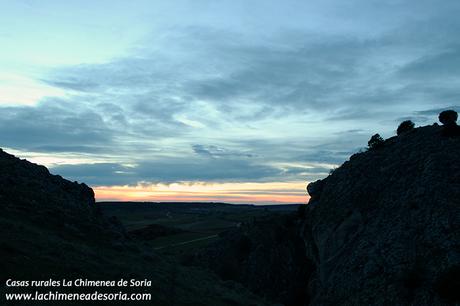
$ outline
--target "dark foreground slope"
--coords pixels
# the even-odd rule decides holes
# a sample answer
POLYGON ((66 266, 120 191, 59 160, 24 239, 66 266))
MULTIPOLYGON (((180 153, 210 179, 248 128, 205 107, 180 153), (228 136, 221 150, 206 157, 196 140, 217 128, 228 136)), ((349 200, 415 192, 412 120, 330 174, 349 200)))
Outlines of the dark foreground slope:
POLYGON ((460 137, 446 137, 441 126, 435 125, 414 129, 397 137, 392 137, 376 148, 354 155, 326 179, 310 184, 307 189, 312 197, 308 205, 296 215, 279 217, 244 225, 241 229, 230 232, 204 251, 196 255, 195 265, 205 265, 222 277, 239 281, 258 294, 287 305, 457 305, 460 300, 460 137))
MULTIPOLYGON (((16 158, 0 150, 0 305, 8 305, 4 298, 4 294, 19 291, 5 286, 6 279, 25 280, 55 280, 84 278, 97 280, 146 279, 153 281, 151 287, 136 289, 126 289, 114 288, 114 292, 147 292, 152 294, 152 301, 140 304, 159 305, 265 305, 260 300, 240 286, 219 281, 216 277, 193 268, 185 268, 156 254, 151 250, 129 239, 120 224, 106 219, 100 212, 95 204, 93 191, 85 185, 67 181, 58 176, 51 175, 46 168, 16 158)), ((83 292, 104 291, 99 288, 83 289, 83 292)), ((43 287, 44 292, 60 289, 43 287)), ((65 305, 73 305, 71 301, 65 305)))

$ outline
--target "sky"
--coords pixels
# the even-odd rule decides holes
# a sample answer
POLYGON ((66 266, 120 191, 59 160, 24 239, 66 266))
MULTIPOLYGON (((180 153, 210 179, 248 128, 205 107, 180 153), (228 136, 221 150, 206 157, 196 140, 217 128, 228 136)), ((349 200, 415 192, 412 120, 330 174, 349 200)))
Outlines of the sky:
POLYGON ((306 203, 308 199, 305 189, 308 182, 323 178, 352 154, 364 148, 371 135, 379 133, 384 137, 392 137, 400 121, 411 119, 418 125, 433 124, 442 109, 460 110, 460 2, 456 0, 434 1, 314 0, 310 1, 226 0, 111 1, 0 0, 0 147, 12 154, 47 166, 52 173, 87 184, 94 188, 97 200, 170 201, 218 201, 236 203, 306 203))

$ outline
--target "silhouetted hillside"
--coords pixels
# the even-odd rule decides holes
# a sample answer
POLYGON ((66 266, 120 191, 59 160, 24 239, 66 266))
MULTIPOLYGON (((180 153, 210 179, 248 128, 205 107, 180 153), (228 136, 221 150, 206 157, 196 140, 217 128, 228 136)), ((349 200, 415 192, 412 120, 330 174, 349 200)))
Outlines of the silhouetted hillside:
POLYGON ((37 165, 24 160, 20 160, 12 155, 8 154, 0 149, 0 198, 3 204, 3 208, 8 207, 13 208, 13 207, 27 211, 32 211, 38 207, 44 208, 47 207, 66 209, 74 211, 83 211, 90 214, 94 213, 94 194, 93 190, 84 184, 68 181, 57 175, 51 175, 46 167, 37 165))
POLYGON ((444 126, 433 125, 414 129, 385 141, 377 148, 354 155, 330 176, 309 186, 311 199, 303 233, 307 248, 307 255, 317 266, 309 283, 313 296, 312 305, 443 305, 447 302, 459 302, 460 228, 460 137, 448 137, 444 135, 444 126))

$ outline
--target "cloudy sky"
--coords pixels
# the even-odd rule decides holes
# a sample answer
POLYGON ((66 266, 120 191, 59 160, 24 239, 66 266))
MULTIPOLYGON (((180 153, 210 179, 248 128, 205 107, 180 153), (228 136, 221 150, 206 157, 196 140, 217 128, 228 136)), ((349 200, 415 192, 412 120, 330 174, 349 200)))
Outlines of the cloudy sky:
POLYGON ((11 153, 48 166, 52 172, 73 180, 83 181, 95 188, 97 199, 253 202, 266 203, 306 201, 305 188, 307 182, 324 177, 351 154, 366 146, 368 140, 374 132, 390 138, 400 121, 411 118, 417 125, 433 124, 440 109, 460 109, 460 1, 351 0, 280 1, 262 0, 176 0, 160 1, 148 0, 118 1, 0 0, 0 147, 11 153))

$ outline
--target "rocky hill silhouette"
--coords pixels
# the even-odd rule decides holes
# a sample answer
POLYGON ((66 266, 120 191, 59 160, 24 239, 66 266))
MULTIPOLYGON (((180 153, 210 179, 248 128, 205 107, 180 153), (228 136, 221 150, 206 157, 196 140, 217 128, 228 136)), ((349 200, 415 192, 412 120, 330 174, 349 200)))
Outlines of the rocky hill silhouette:
POLYGON ((283 222, 277 217, 270 220, 248 223, 239 230, 235 230, 196 256, 195 265, 206 265, 222 277, 239 281, 258 294, 285 305, 457 305, 460 301, 460 140, 457 124, 446 126, 435 125, 416 128, 406 123, 404 128, 399 128, 399 135, 385 140, 377 135, 367 151, 355 154, 326 178, 309 184, 308 188, 311 198, 308 205, 301 207, 297 216, 284 217, 283 222), (226 264, 235 267, 230 271, 226 270, 226 264))
POLYGON ((445 127, 436 125, 414 129, 385 141, 377 148, 353 156, 324 180, 313 183, 308 187, 311 197, 307 218, 302 232, 307 250, 307 255, 315 264, 316 268, 309 282, 313 305, 442 305, 459 302, 460 232, 460 137, 449 137, 444 134, 445 127))
POLYGON ((99 217, 95 202, 93 190, 83 183, 71 182, 58 175, 52 175, 46 167, 34 164, 26 160, 21 160, 7 153, 0 149, 0 194, 1 208, 4 214, 12 214, 16 217, 20 216, 30 218, 38 222, 46 222, 52 219, 58 220, 62 217, 65 217, 60 220, 63 226, 74 226, 70 223, 88 221, 95 226, 99 224, 103 220, 99 217))

